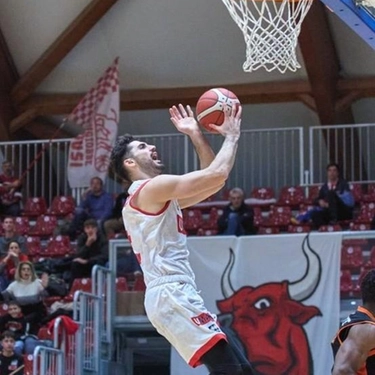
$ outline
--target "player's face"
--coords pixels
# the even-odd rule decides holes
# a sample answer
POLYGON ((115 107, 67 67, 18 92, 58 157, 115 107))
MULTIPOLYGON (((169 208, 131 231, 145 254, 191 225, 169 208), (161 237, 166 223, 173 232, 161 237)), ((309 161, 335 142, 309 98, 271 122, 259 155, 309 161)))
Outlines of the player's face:
POLYGON ((136 141, 131 142, 131 148, 130 152, 131 156, 130 158, 134 160, 138 165, 141 170, 152 177, 160 174, 164 168, 164 166, 159 158, 158 154, 154 145, 150 145, 144 142, 136 141))
POLYGON ((21 310, 19 306, 14 305, 10 305, 8 309, 8 311, 9 315, 13 318, 16 318, 20 316, 21 312, 21 310))

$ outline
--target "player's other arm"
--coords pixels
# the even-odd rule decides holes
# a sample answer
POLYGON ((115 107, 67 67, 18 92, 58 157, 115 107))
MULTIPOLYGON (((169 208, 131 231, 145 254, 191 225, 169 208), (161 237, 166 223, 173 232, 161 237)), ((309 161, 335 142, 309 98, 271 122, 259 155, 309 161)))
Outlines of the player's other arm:
MULTIPOLYGON (((225 137, 222 147, 210 165, 206 168, 180 176, 170 175, 161 175, 154 178, 141 190, 137 200, 141 208, 152 212, 158 209, 164 203, 172 199, 177 199, 181 202, 190 202, 204 199, 221 189, 228 177, 233 166, 237 149, 240 130, 242 108, 235 105, 225 119, 223 125, 219 127, 212 126, 225 137)), ((182 203, 182 207, 187 206, 182 203)))
POLYGON ((358 371, 365 363, 369 353, 375 346, 375 326, 370 324, 360 324, 352 327, 349 332, 348 336, 340 348, 336 356, 332 375, 356 375, 358 371))

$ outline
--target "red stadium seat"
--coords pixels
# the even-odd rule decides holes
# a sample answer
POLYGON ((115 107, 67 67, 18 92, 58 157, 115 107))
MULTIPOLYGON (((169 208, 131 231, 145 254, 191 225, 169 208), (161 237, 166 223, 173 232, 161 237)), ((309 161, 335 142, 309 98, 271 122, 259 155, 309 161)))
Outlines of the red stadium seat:
POLYGON ((30 229, 29 222, 29 218, 26 216, 22 217, 21 215, 20 217, 16 217, 14 220, 16 231, 18 234, 23 235, 28 235, 28 233, 30 229))
POLYGON ((23 355, 24 365, 24 375, 33 375, 33 355, 29 354, 27 355, 23 355))
POLYGON ((144 282, 144 278, 142 274, 138 274, 140 275, 136 275, 135 278, 133 289, 133 291, 145 291, 146 287, 144 282))
POLYGON ((57 220, 55 216, 54 216, 43 215, 38 217, 36 223, 34 227, 30 229, 29 234, 31 236, 35 236, 44 237, 51 236, 57 225, 57 220))
POLYGON ((120 277, 116 278, 116 291, 119 292, 124 292, 129 290, 129 285, 128 287, 127 279, 124 277, 120 277))
POLYGON ((375 215, 375 203, 373 202, 369 202, 365 203, 362 203, 360 207, 360 211, 358 215, 353 222, 358 223, 362 223, 367 224, 371 223, 372 220, 375 215))
POLYGON ((50 214, 55 216, 62 217, 63 217, 70 214, 74 212, 75 210, 76 205, 73 197, 71 196, 55 196, 53 200, 50 209, 50 214))
POLYGON ((280 233, 280 229, 278 227, 274 226, 270 227, 264 226, 260 226, 258 230, 257 234, 264 235, 276 234, 280 233))
POLYGON ((350 183, 349 186, 353 196, 356 203, 358 203, 362 200, 363 196, 362 185, 360 184, 354 183, 350 183))
POLYGON ((369 184, 368 187, 367 193, 363 195, 362 200, 365 202, 375 202, 375 184, 373 183, 371 184, 369 184))
POLYGON ((368 263, 367 262, 366 267, 371 268, 375 268, 375 246, 373 246, 370 251, 370 255, 368 263))
POLYGON ((29 197, 26 201, 22 215, 27 216, 34 217, 42 215, 46 213, 47 209, 47 205, 45 199, 42 197, 29 197))
POLYGON ((68 255, 72 252, 72 246, 71 248, 70 238, 67 236, 57 235, 59 236, 54 237, 50 239, 45 250, 41 252, 41 255, 45 256, 54 257, 62 257, 68 255))
POLYGON ((27 255, 31 257, 35 257, 39 255, 40 254, 42 250, 41 239, 38 237, 27 237, 26 239, 26 243, 27 255))
POLYGON ((314 200, 318 197, 321 186, 322 185, 312 185, 314 186, 309 186, 308 191, 308 196, 305 200, 305 204, 309 205, 313 204, 314 200))
POLYGON ((368 273, 369 269, 366 268, 362 268, 360 272, 360 274, 357 281, 354 284, 353 290, 353 294, 357 297, 360 297, 361 295, 361 291, 360 286, 363 279, 366 274, 368 273))
POLYGON ((275 194, 273 189, 270 187, 258 187, 260 188, 255 188, 251 191, 250 196, 250 198, 252 198, 260 200, 268 200, 273 199, 275 198, 275 194))
POLYGON ((360 223, 350 223, 350 230, 353 231, 366 231, 371 229, 371 225, 370 224, 360 223))
POLYGON ((300 186, 286 186, 281 189, 281 190, 279 199, 277 203, 279 205, 284 206, 297 207, 305 201, 305 197, 303 188, 300 186))
POLYGON ((80 278, 74 280, 72 285, 68 294, 64 299, 65 302, 68 302, 73 301, 75 292, 78 291, 83 291, 89 293, 93 292, 92 291, 92 282, 91 278, 80 278))
POLYGON ((46 326, 44 326, 40 328, 37 335, 40 340, 53 340, 53 332, 50 332, 46 326))
POLYGON ((1 305, 0 303, 0 316, 3 316, 7 314, 8 312, 8 305, 6 303, 2 303, 1 305))
POLYGON ((336 224, 334 225, 323 225, 319 227, 319 232, 329 232, 342 231, 342 227, 340 225, 336 224))
POLYGON ((184 210, 183 215, 184 223, 184 227, 186 231, 195 231, 200 227, 201 227, 203 220, 201 211, 197 209, 187 209, 189 210, 184 210))
POLYGON ((201 228, 206 229, 210 229, 214 230, 217 229, 217 222, 219 218, 223 213, 223 209, 219 209, 215 207, 212 207, 209 213, 209 216, 207 220, 202 221, 202 225, 201 228))
POLYGON ((254 225, 255 227, 259 227, 262 224, 263 220, 262 212, 260 207, 253 207, 254 213, 254 225))
POLYGON ((288 232, 291 233, 307 233, 311 231, 311 227, 308 225, 302 224, 304 225, 289 225, 288 228, 288 232))
POLYGON ((340 282, 340 291, 342 295, 349 295, 353 290, 353 283, 351 273, 349 270, 343 270, 341 271, 340 282))
POLYGON ((272 206, 269 215, 268 219, 263 221, 262 226, 266 226, 269 227, 273 226, 282 227, 286 227, 290 224, 290 220, 292 216, 292 212, 290 207, 288 206, 281 207, 279 206, 272 206))
POLYGON ((341 250, 341 265, 342 269, 355 269, 359 268, 364 264, 362 249, 360 246, 343 246, 341 250))
POLYGON ((218 230, 214 229, 207 229, 199 228, 197 231, 196 235, 199 236, 212 236, 217 234, 218 232, 218 230))

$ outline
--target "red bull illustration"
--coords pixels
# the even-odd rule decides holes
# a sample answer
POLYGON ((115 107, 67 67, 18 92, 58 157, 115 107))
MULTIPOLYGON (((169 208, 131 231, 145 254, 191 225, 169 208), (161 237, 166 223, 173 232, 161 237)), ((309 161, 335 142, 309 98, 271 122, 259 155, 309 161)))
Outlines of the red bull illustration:
POLYGON ((310 247, 309 238, 307 235, 302 242, 302 250, 307 262, 307 266, 304 274, 299 280, 293 281, 269 282, 256 287, 244 286, 235 291, 231 282, 231 274, 235 260, 235 254, 230 248, 230 258, 221 278, 221 287, 224 299, 216 302, 220 313, 220 317, 230 316, 231 322, 229 326, 236 334, 243 346, 245 353, 259 375, 313 375, 313 362, 308 338, 303 326, 314 317, 322 315, 318 307, 312 306, 307 306, 301 303, 313 295, 319 285, 322 270, 320 256, 310 247))

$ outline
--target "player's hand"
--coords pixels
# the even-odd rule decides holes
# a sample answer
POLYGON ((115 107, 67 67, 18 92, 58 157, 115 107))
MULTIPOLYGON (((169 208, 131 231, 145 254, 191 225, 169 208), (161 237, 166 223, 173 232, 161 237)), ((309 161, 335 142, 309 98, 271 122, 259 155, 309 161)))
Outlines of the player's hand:
POLYGON ((189 105, 184 108, 183 104, 179 104, 178 107, 176 106, 171 107, 169 110, 172 122, 179 132, 184 133, 182 134, 190 135, 196 131, 200 131, 198 124, 194 116, 194 113, 189 105))
POLYGON ((235 104, 231 107, 225 104, 224 111, 224 120, 223 124, 219 126, 213 124, 209 124, 211 128, 224 136, 224 137, 233 136, 238 138, 240 135, 241 120, 242 110, 242 106, 238 104, 235 104))

